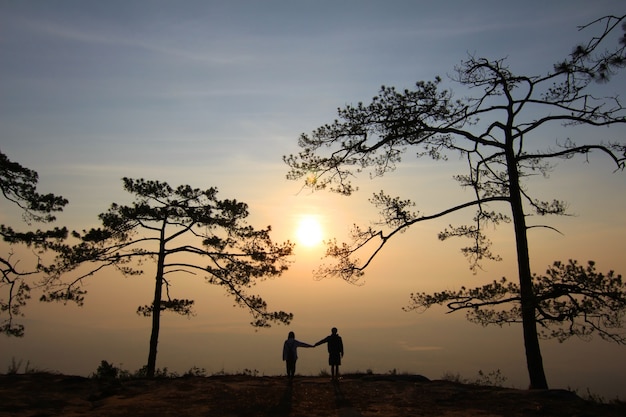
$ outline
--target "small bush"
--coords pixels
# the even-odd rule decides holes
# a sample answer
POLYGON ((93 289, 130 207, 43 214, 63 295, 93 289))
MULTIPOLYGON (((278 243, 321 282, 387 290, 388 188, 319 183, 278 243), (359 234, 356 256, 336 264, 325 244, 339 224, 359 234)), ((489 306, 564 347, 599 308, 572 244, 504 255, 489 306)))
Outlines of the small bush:
POLYGON ((194 366, 182 375, 184 376, 182 377, 192 377, 190 376, 199 377, 205 377, 207 374, 206 369, 194 366))
POLYGON ((447 371, 442 375, 441 380, 458 383, 466 383, 467 381, 462 378, 461 377, 459 373, 453 373, 449 371, 447 371))
MULTIPOLYGON (((10 364, 7 369, 7 375, 14 375, 19 374, 23 364, 23 360, 17 360, 13 357, 10 364)), ((46 372, 46 371, 30 367, 30 361, 26 361, 24 365, 24 369, 23 374, 29 374, 41 372, 46 372)))
POLYGON ((126 380, 132 378, 132 376, 130 372, 112 364, 102 359, 101 363, 97 369, 96 372, 90 375, 91 378, 102 380, 126 380))
POLYGON ((591 392, 589 388, 587 388, 587 393, 582 397, 586 399, 586 400, 601 404, 606 404, 606 402, 605 398, 597 394, 591 392))
MULTIPOLYGON (((162 368, 156 368, 154 374, 154 378, 174 378, 179 377, 179 374, 175 372, 169 372, 168 367, 162 368)), ((143 366, 143 367, 136 371, 133 376, 137 378, 147 378, 147 366, 143 366)))
POLYGON ((19 373, 19 369, 20 369, 22 365, 22 361, 20 358, 20 360, 16 362, 16 360, 13 356, 11 363, 8 368, 7 370, 7 374, 10 375, 15 375, 19 373))
POLYGON ((588 388, 586 388, 586 394, 580 395, 576 389, 572 389, 568 387, 568 390, 572 392, 585 400, 599 404, 617 404, 623 402, 617 397, 612 400, 608 400, 604 397, 598 394, 594 393, 588 388))
POLYGON ((507 379, 501 372, 499 368, 497 370, 486 373, 481 370, 478 371, 478 377, 475 379, 468 379, 462 378, 459 373, 446 372, 441 378, 443 380, 457 383, 478 385, 481 386, 489 386, 502 387, 507 379))
POLYGON ((247 368, 242 371, 241 375, 246 376, 256 377, 259 375, 259 371, 255 369, 253 370, 247 369, 247 368))
POLYGON ((96 379, 108 380, 112 380, 117 379, 119 375, 121 370, 117 367, 109 363, 105 360, 102 360, 99 366, 94 374, 91 376, 96 379))
POLYGON ((485 373, 481 370, 478 371, 479 377, 471 383, 476 385, 487 386, 491 386, 502 387, 507 378, 501 373, 500 369, 495 370, 488 373, 485 373))

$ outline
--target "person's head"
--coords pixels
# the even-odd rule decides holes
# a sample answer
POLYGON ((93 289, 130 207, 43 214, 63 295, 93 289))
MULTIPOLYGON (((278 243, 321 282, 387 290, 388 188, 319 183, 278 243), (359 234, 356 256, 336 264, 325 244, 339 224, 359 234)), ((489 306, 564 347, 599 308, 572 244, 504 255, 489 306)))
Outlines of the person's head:
POLYGON ((295 337, 295 333, 292 331, 291 330, 288 334, 288 339, 294 339, 295 337))
POLYGON ((337 330, 338 331, 336 327, 333 327, 331 330, 332 334, 337 334, 337 330))

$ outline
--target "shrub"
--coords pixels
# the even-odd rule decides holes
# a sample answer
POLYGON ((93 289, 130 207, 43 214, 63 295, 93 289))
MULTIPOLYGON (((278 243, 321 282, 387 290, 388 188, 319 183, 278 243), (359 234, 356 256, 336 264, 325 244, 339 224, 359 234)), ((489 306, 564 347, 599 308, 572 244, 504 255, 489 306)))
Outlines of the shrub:
POLYGON ((476 385, 487 386, 491 386, 502 387, 507 378, 501 374, 500 368, 496 370, 488 373, 485 373, 481 370, 478 371, 479 377, 471 383, 476 385))
POLYGON ((183 377, 188 377, 192 376, 197 377, 205 377, 207 374, 206 370, 207 369, 194 366, 187 371, 183 374, 183 377))

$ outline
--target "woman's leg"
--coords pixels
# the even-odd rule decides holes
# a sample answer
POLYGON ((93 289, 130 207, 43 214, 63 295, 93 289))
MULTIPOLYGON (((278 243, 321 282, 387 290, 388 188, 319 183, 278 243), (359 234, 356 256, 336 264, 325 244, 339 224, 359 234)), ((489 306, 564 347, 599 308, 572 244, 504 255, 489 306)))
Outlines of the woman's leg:
POLYGON ((288 360, 286 361, 287 365, 287 376, 291 378, 295 375, 296 363, 296 361, 294 360, 288 360))

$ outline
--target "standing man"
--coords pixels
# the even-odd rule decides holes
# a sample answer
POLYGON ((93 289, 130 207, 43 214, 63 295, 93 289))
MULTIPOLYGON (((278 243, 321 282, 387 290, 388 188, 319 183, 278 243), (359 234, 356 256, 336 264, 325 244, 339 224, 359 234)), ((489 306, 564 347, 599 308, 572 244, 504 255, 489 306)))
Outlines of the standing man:
POLYGON ((337 328, 333 327, 330 335, 323 339, 317 342, 314 346, 318 346, 326 342, 329 354, 329 364, 331 368, 331 376, 334 381, 339 380, 339 367, 341 364, 341 359, 344 353, 342 339, 337 332, 337 328))

